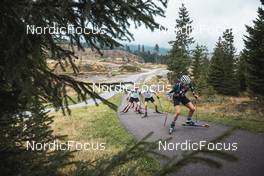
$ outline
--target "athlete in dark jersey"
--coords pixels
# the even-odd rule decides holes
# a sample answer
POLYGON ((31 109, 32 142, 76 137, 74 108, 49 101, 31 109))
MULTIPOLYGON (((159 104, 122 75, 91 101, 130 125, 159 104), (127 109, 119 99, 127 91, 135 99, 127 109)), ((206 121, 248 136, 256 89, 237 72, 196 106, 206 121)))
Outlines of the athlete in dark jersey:
POLYGON ((180 80, 176 82, 175 86, 173 88, 169 93, 171 96, 171 93, 173 97, 173 101, 175 108, 175 115, 170 127, 170 131, 175 129, 175 123, 177 119, 180 114, 180 104, 182 104, 189 108, 189 112, 186 123, 190 124, 194 124, 194 122, 192 120, 192 116, 195 110, 195 106, 193 104, 186 96, 187 91, 190 89, 192 92, 193 96, 197 99, 198 97, 195 93, 194 88, 191 82, 191 80, 188 75, 183 75, 180 79, 180 80))

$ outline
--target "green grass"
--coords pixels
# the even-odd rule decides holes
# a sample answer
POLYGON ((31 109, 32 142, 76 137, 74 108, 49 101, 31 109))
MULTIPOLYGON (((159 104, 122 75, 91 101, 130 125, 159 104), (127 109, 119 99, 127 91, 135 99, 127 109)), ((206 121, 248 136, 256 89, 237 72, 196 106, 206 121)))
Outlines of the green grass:
MULTIPOLYGON (((68 105, 70 105, 77 104, 83 102, 83 100, 78 100, 78 96, 77 95, 74 95, 70 96, 73 101, 72 102, 69 98, 68 101, 68 105)), ((53 107, 52 103, 45 103, 44 106, 45 104, 47 108, 52 108, 53 107)), ((88 94, 86 97, 86 100, 92 99, 91 98, 88 94)))
MULTIPOLYGON (((247 130, 253 132, 259 133, 263 133, 264 131, 264 123, 263 121, 249 120, 244 119, 234 116, 223 116, 222 114, 218 113, 202 112, 202 111, 198 109, 198 111, 196 112, 198 116, 198 120, 202 120, 208 122, 230 126, 235 127, 239 129, 242 129, 247 130)), ((165 96, 161 96, 160 98, 164 111, 168 112, 173 113, 175 112, 174 108, 171 102, 168 101, 165 96)), ((186 106, 181 106, 181 115, 183 116, 187 116, 188 112, 188 108, 184 107, 186 106)), ((152 107, 154 106, 149 106, 152 107)), ((159 108, 160 110, 160 105, 159 108)), ((195 118, 195 113, 194 116, 195 118)))
MULTIPOLYGON (((75 153, 75 160, 95 160, 101 157, 110 157, 116 154, 123 149, 128 145, 132 145, 136 143, 135 139, 124 127, 117 116, 117 112, 102 103, 98 106, 90 106, 86 108, 72 109, 72 115, 67 117, 63 117, 60 113, 51 114, 55 116, 53 125, 53 129, 56 134, 68 135, 68 140, 82 141, 86 142, 93 141, 98 141, 106 143, 106 150, 102 151, 86 152, 79 151, 75 153)), ((131 162, 141 165, 138 171, 138 175, 151 175, 160 168, 159 163, 157 160, 151 157, 148 157, 131 162)), ((118 105, 121 103, 121 94, 111 97, 110 101, 118 105)), ((123 173, 125 176, 131 164, 128 164, 121 168, 119 172, 123 173)))

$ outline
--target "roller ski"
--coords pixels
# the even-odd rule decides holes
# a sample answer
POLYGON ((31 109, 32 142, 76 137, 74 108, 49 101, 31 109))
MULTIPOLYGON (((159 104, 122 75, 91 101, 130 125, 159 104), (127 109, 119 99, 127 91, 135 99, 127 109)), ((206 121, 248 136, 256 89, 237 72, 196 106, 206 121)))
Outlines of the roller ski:
POLYGON ((164 113, 157 110, 155 110, 155 112, 152 113, 164 114, 164 113))
POLYGON ((201 124, 194 122, 190 120, 190 121, 187 120, 186 122, 181 125, 184 126, 196 127, 200 127, 209 128, 209 125, 207 124, 201 124))
POLYGON ((120 111, 121 114, 125 114, 129 111, 120 111))
POLYGON ((124 114, 128 112, 129 108, 129 105, 126 105, 124 109, 121 111, 119 112, 123 114, 124 114))

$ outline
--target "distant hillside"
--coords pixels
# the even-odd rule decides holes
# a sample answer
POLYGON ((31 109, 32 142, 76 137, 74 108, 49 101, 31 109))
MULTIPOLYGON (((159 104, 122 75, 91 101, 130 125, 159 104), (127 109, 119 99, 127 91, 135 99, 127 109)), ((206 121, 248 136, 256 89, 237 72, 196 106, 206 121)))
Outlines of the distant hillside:
POLYGON ((122 50, 102 50, 103 55, 102 58, 114 61, 116 60, 120 60, 120 59, 125 62, 136 62, 141 63, 143 62, 142 58, 129 52, 122 50))
MULTIPOLYGON (((117 72, 124 72, 125 70, 133 72, 141 70, 136 67, 137 65, 141 65, 143 63, 143 59, 140 57, 126 51, 122 50, 114 49, 116 50, 101 50, 101 51, 103 55, 102 55, 98 52, 89 48, 84 48, 84 50, 78 50, 77 47, 74 47, 75 56, 76 56, 80 59, 74 59, 74 63, 78 66, 81 72, 85 72, 110 73, 114 71, 117 72)), ((54 68, 56 65, 57 61, 53 60, 48 60, 48 65, 49 63, 50 68, 54 68)), ((62 72, 61 68, 57 67, 56 68, 55 72, 62 72)), ((66 45, 63 45, 64 48, 70 49, 70 47, 66 45)), ((66 72, 71 71, 71 68, 66 68, 66 72)))
MULTIPOLYGON (((126 45, 129 46, 129 47, 132 52, 134 51, 138 51, 138 45, 134 44, 123 44, 124 47, 118 47, 113 49, 109 49, 110 50, 124 50, 126 49, 126 45)), ((149 52, 154 53, 155 51, 154 44, 153 46, 145 45, 144 46, 145 52, 151 51, 149 52)), ((159 54, 162 55, 166 55, 170 49, 168 48, 160 47, 159 50, 159 54)), ((88 44, 84 42, 83 41, 82 46, 86 49, 90 49, 90 48, 89 44, 88 44)), ((69 41, 65 40, 64 40, 60 42, 64 44, 69 44, 69 41)), ((141 47, 144 45, 140 45, 141 47)), ((108 49, 105 48, 107 51, 108 49)), ((102 47, 101 50, 103 50, 102 47)))
MULTIPOLYGON (((84 50, 78 50, 77 47, 73 47, 74 52, 76 56, 80 59, 84 61, 104 61, 116 63, 117 61, 120 65, 121 64, 129 62, 136 63, 141 63, 143 62, 142 58, 138 56, 126 51, 122 49, 106 50, 101 49, 100 51, 102 54, 102 55, 95 49, 92 50, 91 48, 84 48, 84 50)), ((64 48, 69 49, 71 48, 67 45, 62 45, 64 48)))
MULTIPOLYGON (((129 46, 130 50, 133 51, 138 51, 138 45, 132 44, 123 44, 125 47, 125 45, 129 46)), ((144 45, 145 52, 146 52, 150 51, 151 53, 155 52, 154 46, 152 46, 144 45)), ((168 53, 169 49, 167 48, 160 47, 159 50, 159 54, 164 55, 166 55, 168 53)), ((142 45, 141 46, 142 48, 142 45)))

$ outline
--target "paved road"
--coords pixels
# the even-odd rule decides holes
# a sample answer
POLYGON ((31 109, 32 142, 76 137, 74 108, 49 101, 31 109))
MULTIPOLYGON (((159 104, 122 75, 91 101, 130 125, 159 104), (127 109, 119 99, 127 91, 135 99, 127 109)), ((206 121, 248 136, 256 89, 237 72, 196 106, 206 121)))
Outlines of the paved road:
MULTIPOLYGON (((238 151, 231 151, 234 155, 239 157, 239 162, 231 162, 223 161, 223 168, 220 170, 211 168, 205 165, 199 164, 195 164, 189 165, 181 169, 178 173, 172 175, 191 176, 205 176, 203 175, 212 176, 260 176, 264 176, 264 134, 255 134, 245 131, 241 130, 237 130, 229 137, 223 141, 226 144, 230 143, 237 142, 238 151)), ((120 113, 118 114, 121 121, 126 128, 130 132, 134 135, 136 139, 140 139, 144 137, 148 133, 153 131, 154 133, 150 140, 165 139, 169 137, 173 138, 170 142, 174 143, 179 142, 185 142, 186 140, 190 140, 193 142, 197 142, 205 140, 208 141, 218 136, 227 130, 228 130, 228 127, 220 125, 210 124, 210 128, 204 128, 184 127, 181 125, 185 120, 185 118, 181 117, 177 120, 176 128, 176 132, 171 135, 168 134, 168 128, 169 124, 172 120, 173 114, 169 114, 167 123, 167 127, 163 127, 164 119, 164 115, 157 114, 150 110, 148 118, 142 118, 131 109, 127 114, 120 113)), ((182 153, 179 150, 165 151, 161 148, 160 152, 169 156, 182 153)), ((123 99, 123 103, 119 108, 119 112, 123 109, 126 103, 126 99, 123 99)))
MULTIPOLYGON (((205 176, 203 175, 214 176, 260 176, 264 175, 264 134, 256 134, 241 130, 237 130, 230 136, 223 141, 227 146, 233 143, 237 143, 237 150, 230 152, 240 159, 236 162, 221 161, 224 167, 221 170, 215 169, 203 164, 198 163, 189 165, 183 168, 176 174, 171 175, 192 176, 205 176)), ((165 139, 172 137, 171 143, 181 143, 187 140, 192 142, 209 141, 222 134, 230 128, 222 125, 210 124, 210 128, 203 128, 183 127, 181 124, 185 121, 185 117, 181 117, 177 120, 176 131, 171 135, 168 134, 168 130, 169 124, 172 120, 174 114, 169 114, 166 127, 163 126, 164 120, 164 116, 153 112, 153 110, 148 110, 149 117, 142 119, 140 115, 137 114, 132 110, 125 114, 118 113, 119 118, 128 131, 134 135, 136 139, 140 140, 147 134, 150 132, 154 132, 154 133, 150 140, 165 139)), ((132 81, 138 82, 150 79, 155 74, 159 73, 164 76, 164 70, 162 71, 153 70, 150 74, 145 73, 145 74, 136 76, 132 81)), ((181 154, 183 152, 178 150, 166 151, 161 148, 160 152, 168 156, 172 157, 177 154, 181 154)), ((126 104, 125 96, 124 98, 118 112, 122 110, 126 104)))
MULTIPOLYGON (((133 82, 137 83, 151 79, 153 76, 158 75, 164 75, 168 73, 168 70, 167 70, 163 68, 159 68, 155 69, 149 70, 148 71, 141 73, 129 74, 131 75, 120 77, 118 80, 118 81, 123 82, 133 82)), ((93 99, 89 99, 85 102, 81 102, 76 104, 69 105, 69 107, 70 109, 86 107, 87 106, 95 105, 95 103, 93 99)), ((118 93, 119 92, 112 91, 110 92, 104 92, 100 94, 101 97, 105 99, 109 99, 118 93)), ((56 110, 53 108, 47 108, 46 111, 53 112, 56 110)), ((96 99, 97 104, 101 103, 101 100, 96 99)))

